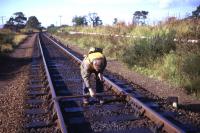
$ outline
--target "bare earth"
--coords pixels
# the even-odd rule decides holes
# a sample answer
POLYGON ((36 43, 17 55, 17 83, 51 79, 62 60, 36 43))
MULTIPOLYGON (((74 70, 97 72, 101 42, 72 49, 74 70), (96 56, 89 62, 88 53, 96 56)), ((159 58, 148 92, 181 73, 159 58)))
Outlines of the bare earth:
POLYGON ((10 54, 11 57, 18 58, 30 58, 32 56, 33 50, 33 45, 35 41, 36 37, 36 34, 33 35, 29 37, 28 38, 25 42, 20 45, 14 52, 10 54))
POLYGON ((29 68, 31 60, 33 50, 33 46, 36 35, 32 35, 28 37, 26 41, 19 46, 14 52, 10 54, 10 57, 4 57, 0 58, 0 111, 0 133, 10 133, 21 132, 22 130, 23 121, 24 115, 23 116, 24 108, 25 88, 26 89, 29 77, 28 76, 29 68))

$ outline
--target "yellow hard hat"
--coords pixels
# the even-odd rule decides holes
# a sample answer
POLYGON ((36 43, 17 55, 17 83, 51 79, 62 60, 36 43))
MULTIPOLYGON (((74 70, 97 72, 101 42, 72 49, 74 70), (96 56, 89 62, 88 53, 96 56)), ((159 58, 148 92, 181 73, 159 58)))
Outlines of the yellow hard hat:
POLYGON ((95 50, 95 48, 94 47, 90 47, 89 52, 90 53, 94 52, 95 50))
POLYGON ((89 55, 91 53, 98 52, 102 53, 103 49, 101 48, 94 47, 90 47, 89 52, 88 51, 89 55))

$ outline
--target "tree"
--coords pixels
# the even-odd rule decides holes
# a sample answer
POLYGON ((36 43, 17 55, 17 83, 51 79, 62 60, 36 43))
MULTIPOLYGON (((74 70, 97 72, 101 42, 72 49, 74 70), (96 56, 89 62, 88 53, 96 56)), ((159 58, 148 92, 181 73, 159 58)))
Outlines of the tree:
POLYGON ((52 28, 57 27, 53 24, 51 24, 51 25, 46 28, 52 28))
POLYGON ((12 16, 7 22, 8 25, 14 25, 14 18, 12 16))
POLYGON ((100 18, 97 14, 98 13, 89 13, 88 16, 93 27, 98 26, 103 24, 101 19, 100 18))
POLYGON ((31 18, 30 16, 26 24, 26 28, 32 28, 39 29, 41 26, 41 24, 35 16, 31 16, 31 18))
POLYGON ((57 27, 53 24, 51 24, 51 25, 47 27, 47 31, 51 33, 55 33, 57 31, 58 27, 57 27))
POLYGON ((10 29, 14 31, 15 30, 16 32, 16 26, 14 24, 14 19, 15 18, 11 17, 10 18, 6 23, 4 26, 4 28, 10 29))
POLYGON ((114 18, 113 24, 116 25, 118 23, 118 19, 116 18, 114 18))
POLYGON ((145 19, 147 18, 148 12, 149 11, 135 11, 135 13, 133 15, 133 22, 131 23, 135 24, 139 24, 144 25, 145 23, 145 19))
POLYGON ((195 18, 200 18, 200 5, 199 5, 196 10, 192 12, 192 17, 195 18))
POLYGON ((103 24, 102 21, 98 15, 95 19, 95 26, 98 26, 103 24))
POLYGON ((27 18, 25 16, 22 12, 18 12, 14 13, 15 16, 14 21, 15 21, 18 28, 23 28, 25 26, 27 18))
POLYGON ((26 23, 27 18, 26 18, 22 12, 18 12, 14 13, 14 16, 10 17, 10 18, 6 23, 4 27, 4 28, 8 28, 12 30, 18 31, 20 29, 24 28, 26 23))
POLYGON ((72 19, 73 25, 78 26, 84 26, 88 25, 88 23, 86 17, 87 16, 78 16, 80 17, 76 16, 72 19))

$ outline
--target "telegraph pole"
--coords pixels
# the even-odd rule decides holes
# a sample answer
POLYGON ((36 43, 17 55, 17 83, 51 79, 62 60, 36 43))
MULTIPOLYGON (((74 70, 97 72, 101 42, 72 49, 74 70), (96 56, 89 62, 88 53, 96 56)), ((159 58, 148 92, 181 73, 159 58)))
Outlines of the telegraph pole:
POLYGON ((0 16, 0 17, 2 21, 2 26, 4 23, 4 18, 7 16, 0 16))
POLYGON ((60 27, 61 25, 61 20, 62 16, 58 16, 60 17, 60 27))

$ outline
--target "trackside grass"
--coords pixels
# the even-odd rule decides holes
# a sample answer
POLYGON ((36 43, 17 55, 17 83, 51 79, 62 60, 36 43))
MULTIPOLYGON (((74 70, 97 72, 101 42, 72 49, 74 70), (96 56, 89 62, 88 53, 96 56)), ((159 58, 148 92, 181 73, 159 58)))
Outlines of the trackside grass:
POLYGON ((22 42, 27 38, 27 35, 22 34, 14 33, 9 30, 0 30, 0 54, 9 53, 7 52, 12 52, 14 49, 15 48, 22 42))

